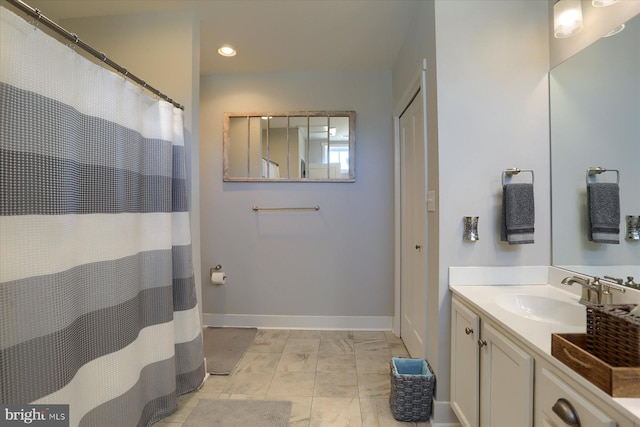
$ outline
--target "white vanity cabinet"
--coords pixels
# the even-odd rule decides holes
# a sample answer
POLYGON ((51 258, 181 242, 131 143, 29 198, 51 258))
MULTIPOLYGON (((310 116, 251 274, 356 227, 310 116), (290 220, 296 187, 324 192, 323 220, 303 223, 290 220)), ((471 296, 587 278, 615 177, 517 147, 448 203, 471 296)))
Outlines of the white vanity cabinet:
POLYGON ((480 353, 481 365, 480 388, 480 427, 530 427, 533 423, 534 362, 534 358, 529 354, 487 322, 481 322, 481 348, 480 353))
POLYGON ((533 423, 533 375, 534 361, 533 357, 508 338, 489 322, 480 319, 478 315, 454 297, 452 304, 452 350, 451 401, 452 407, 464 427, 531 427, 533 423))
POLYGON ((608 395, 576 374, 568 367, 537 346, 529 346, 512 331, 509 325, 484 313, 483 309, 454 294, 452 298, 451 325, 451 405, 462 426, 468 427, 640 427, 636 418, 625 414, 608 395))
POLYGON ((480 326, 480 318, 455 298, 452 301, 451 344, 451 405, 461 424, 465 427, 475 427, 479 425, 480 358, 480 349, 478 345, 480 326))

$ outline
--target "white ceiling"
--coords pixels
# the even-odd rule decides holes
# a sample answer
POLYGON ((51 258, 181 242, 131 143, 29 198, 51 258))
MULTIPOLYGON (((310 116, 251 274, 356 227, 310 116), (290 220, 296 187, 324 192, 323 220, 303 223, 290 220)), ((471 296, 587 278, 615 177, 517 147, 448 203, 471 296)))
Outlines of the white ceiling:
POLYGON ((201 19, 201 75, 219 74, 348 69, 390 69, 404 41, 405 35, 420 0, 169 0, 24 0, 31 6, 40 9, 43 14, 55 21, 69 18, 178 11, 188 9, 194 10, 201 19), (216 53, 221 44, 231 44, 239 53, 233 58, 223 58, 216 53))

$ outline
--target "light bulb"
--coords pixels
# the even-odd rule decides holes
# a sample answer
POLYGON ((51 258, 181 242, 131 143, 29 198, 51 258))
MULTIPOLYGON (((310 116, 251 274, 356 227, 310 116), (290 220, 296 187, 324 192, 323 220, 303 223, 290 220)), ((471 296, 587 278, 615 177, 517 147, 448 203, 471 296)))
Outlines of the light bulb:
POLYGON ((554 36, 557 38, 565 38, 573 36, 582 30, 583 24, 581 4, 580 0, 559 0, 553 5, 554 19, 554 36))
POLYGON ((234 48, 228 45, 224 45, 218 49, 218 53, 223 56, 230 57, 235 56, 237 52, 234 48))

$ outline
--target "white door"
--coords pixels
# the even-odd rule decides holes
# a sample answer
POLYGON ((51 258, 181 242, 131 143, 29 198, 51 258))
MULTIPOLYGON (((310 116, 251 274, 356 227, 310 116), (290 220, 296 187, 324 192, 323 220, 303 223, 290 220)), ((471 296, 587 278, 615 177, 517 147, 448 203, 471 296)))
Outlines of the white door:
POLYGON ((401 313, 400 334, 411 356, 417 358, 425 358, 427 294, 426 268, 427 264, 427 249, 425 163, 423 96, 419 91, 399 118, 400 130, 401 183, 400 187, 401 219, 401 238, 400 309, 401 313))

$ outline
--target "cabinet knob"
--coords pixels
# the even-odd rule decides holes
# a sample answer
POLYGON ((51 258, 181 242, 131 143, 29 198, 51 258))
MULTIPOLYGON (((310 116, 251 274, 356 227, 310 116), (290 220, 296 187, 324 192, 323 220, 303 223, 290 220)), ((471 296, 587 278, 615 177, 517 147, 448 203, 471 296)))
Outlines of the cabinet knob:
POLYGON ((470 327, 465 327, 465 334, 469 335, 473 333, 474 332, 473 329, 469 328, 470 327))
POLYGON ((481 348, 487 345, 487 341, 485 340, 483 340, 479 339, 478 342, 478 346, 481 348))
POLYGON ((569 401, 564 398, 559 398, 552 408, 553 412, 566 424, 573 427, 582 427, 578 416, 574 408, 569 401))

